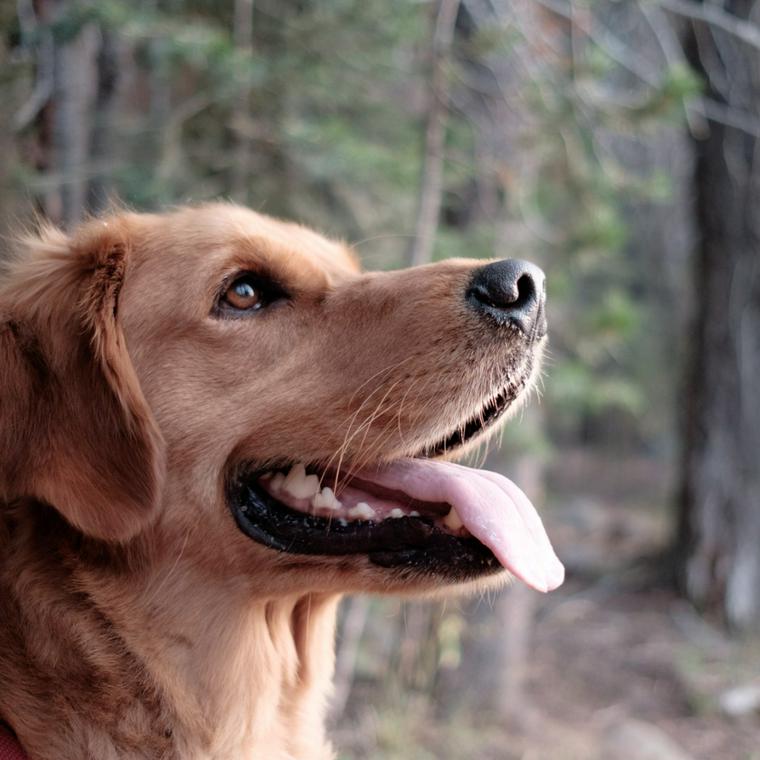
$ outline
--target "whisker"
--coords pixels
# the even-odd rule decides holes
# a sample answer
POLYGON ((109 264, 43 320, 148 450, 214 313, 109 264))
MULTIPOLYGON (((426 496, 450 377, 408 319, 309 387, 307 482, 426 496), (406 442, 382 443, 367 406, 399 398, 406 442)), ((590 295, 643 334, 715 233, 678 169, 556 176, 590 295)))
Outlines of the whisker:
POLYGON ((381 411, 384 403, 388 396, 393 390, 402 380, 400 379, 392 383, 376 406, 372 414, 368 416, 360 426, 352 433, 350 437, 347 436, 341 449, 335 473, 334 484, 334 490, 338 492, 340 472, 345 454, 349 445, 354 438, 365 430, 365 436, 362 441, 366 440, 366 436, 369 428, 374 420, 381 411))
MULTIPOLYGON (((376 388, 369 394, 364 399, 358 408, 348 417, 344 421, 341 426, 347 422, 346 431, 343 442, 339 448, 332 454, 325 464, 325 470, 329 468, 333 461, 338 457, 342 458, 346 448, 351 438, 351 432, 354 424, 357 418, 365 406, 371 400, 373 396, 383 388, 383 384, 378 384, 376 388)), ((362 383, 352 395, 349 401, 349 407, 359 391, 374 379, 395 369, 405 362, 410 360, 413 357, 405 357, 405 358, 382 369, 375 373, 362 383)), ((320 478, 320 485, 321 487, 324 478, 320 478)))

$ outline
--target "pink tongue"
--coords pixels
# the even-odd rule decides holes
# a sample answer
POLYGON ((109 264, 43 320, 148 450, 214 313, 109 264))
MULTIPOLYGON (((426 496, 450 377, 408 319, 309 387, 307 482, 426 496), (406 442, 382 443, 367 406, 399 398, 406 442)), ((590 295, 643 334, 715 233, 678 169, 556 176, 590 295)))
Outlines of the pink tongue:
POLYGON ((379 468, 366 470, 356 474, 361 478, 389 489, 396 490, 423 501, 448 503, 455 508, 467 530, 491 550, 504 567, 535 589, 545 592, 559 587, 564 579, 564 568, 554 552, 536 510, 521 490, 508 479, 495 473, 474 469, 451 463, 418 459, 408 459, 397 461, 379 468))

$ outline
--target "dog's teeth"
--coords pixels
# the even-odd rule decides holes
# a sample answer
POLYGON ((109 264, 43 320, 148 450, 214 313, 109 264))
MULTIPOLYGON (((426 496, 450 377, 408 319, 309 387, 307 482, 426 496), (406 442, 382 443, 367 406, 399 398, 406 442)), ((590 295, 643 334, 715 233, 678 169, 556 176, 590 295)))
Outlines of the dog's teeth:
POLYGON ((456 511, 452 506, 450 511, 443 519, 443 524, 452 531, 456 531, 463 527, 463 523, 460 517, 456 511))
POLYGON ((299 487, 306 478, 305 470, 303 465, 293 465, 284 480, 283 488, 288 494, 295 496, 300 489, 299 487))
POLYGON ((310 498, 319 493, 320 485, 319 477, 315 474, 307 475, 302 483, 303 489, 302 487, 303 498, 310 498))
POLYGON ((281 489, 285 480, 284 474, 280 472, 276 472, 271 478, 269 482, 269 487, 272 492, 275 493, 279 492, 281 489))
POLYGON ((292 465, 289 470, 285 479, 285 483, 288 484, 298 482, 306 477, 305 466, 304 464, 299 462, 292 465))
POLYGON ((414 517, 419 517, 420 515, 420 513, 418 511, 414 510, 410 512, 409 511, 409 516, 414 517))
POLYGON ((405 514, 402 509, 398 508, 394 508, 389 512, 389 517, 394 519, 401 518, 405 516, 405 514))
POLYGON ((315 508, 323 508, 335 511, 340 509, 342 507, 342 503, 335 497, 333 490, 329 487, 324 487, 321 491, 313 496, 311 504, 315 508))
POLYGON ((375 510, 370 505, 365 502, 360 502, 348 511, 348 516, 351 518, 358 518, 364 520, 370 520, 375 517, 375 510))
POLYGON ((303 463, 297 463, 292 467, 284 481, 283 486, 284 490, 290 495, 295 498, 302 499, 309 499, 319 492, 319 479, 317 475, 306 475, 305 468, 303 463))

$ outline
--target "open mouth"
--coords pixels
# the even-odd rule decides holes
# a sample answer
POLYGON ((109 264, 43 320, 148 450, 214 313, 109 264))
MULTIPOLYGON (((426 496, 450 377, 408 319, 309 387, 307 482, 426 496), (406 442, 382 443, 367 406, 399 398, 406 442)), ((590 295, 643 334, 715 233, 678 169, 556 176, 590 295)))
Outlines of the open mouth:
POLYGON ((323 484, 328 476, 298 462, 285 472, 250 473, 235 491, 232 506, 239 527, 250 537, 272 548, 289 553, 326 556, 345 555, 365 555, 372 564, 383 567, 402 567, 446 575, 455 575, 463 579, 498 572, 501 566, 491 550, 471 535, 463 526, 455 510, 446 504, 426 502, 359 478, 352 478, 336 489, 323 484))
POLYGON ((345 475, 298 462, 279 469, 264 471, 247 468, 232 481, 228 490, 230 506, 240 529, 251 538, 278 551, 307 555, 361 555, 377 566, 429 573, 460 582, 506 569, 540 591, 550 590, 561 584, 565 572, 555 555, 536 511, 518 487, 499 474, 426 458, 453 449, 494 423, 504 412, 521 389, 517 386, 505 390, 489 403, 478 416, 419 458, 399 460, 345 475))

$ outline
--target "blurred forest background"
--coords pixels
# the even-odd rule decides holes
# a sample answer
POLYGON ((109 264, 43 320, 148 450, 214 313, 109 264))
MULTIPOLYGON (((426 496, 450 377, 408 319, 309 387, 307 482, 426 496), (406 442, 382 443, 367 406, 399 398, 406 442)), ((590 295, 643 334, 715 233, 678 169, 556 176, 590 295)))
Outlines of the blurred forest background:
POLYGON ((569 575, 565 588, 544 598, 518 585, 488 598, 449 601, 347 600, 341 617, 333 724, 341 758, 615 759, 760 758, 760 143, 760 3, 748 0, 263 0, 0 0, 0 233, 5 237, 36 210, 66 228, 118 198, 139 210, 226 196, 268 213, 299 220, 354 243, 368 268, 390 268, 452 256, 530 258, 548 272, 551 348, 540 398, 508 426, 501 451, 491 453, 487 464, 512 476, 541 508, 569 575))

